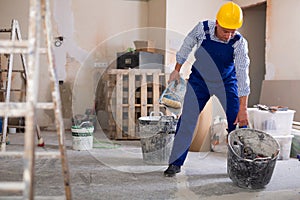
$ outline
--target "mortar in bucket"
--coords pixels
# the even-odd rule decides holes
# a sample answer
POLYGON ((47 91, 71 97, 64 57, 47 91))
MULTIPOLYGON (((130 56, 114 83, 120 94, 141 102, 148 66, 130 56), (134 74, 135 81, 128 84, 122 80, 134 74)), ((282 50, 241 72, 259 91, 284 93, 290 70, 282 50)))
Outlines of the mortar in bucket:
POLYGON ((94 127, 92 123, 88 121, 84 121, 86 122, 83 122, 78 126, 79 125, 75 125, 71 127, 72 135, 72 148, 75 150, 89 150, 93 148, 93 137, 94 127))
POLYGON ((259 189, 262 188, 270 182, 276 163, 280 149, 278 142, 272 136, 265 132, 258 130, 245 128, 243 129, 238 129, 231 132, 228 137, 227 171, 229 176, 233 183, 243 188, 259 189))
POLYGON ((142 149, 143 157, 144 162, 148 164, 168 164, 169 159, 171 152, 173 144, 174 136, 175 131, 178 120, 171 116, 158 116, 154 117, 151 113, 149 117, 139 117, 140 125, 139 123, 140 133, 140 140, 142 149))

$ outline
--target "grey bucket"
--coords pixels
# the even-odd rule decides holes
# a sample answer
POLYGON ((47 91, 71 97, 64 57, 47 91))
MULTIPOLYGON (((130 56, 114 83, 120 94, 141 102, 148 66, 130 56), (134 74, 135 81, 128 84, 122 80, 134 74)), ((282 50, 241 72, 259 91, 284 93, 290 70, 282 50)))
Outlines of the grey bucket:
POLYGON ((231 132, 228 137, 227 171, 229 176, 233 183, 243 188, 260 189, 262 188, 270 182, 276 163, 277 158, 279 153, 280 147, 277 141, 272 136, 265 132, 258 130, 246 128, 244 129, 238 129, 231 132))
POLYGON ((145 138, 141 138, 140 140, 142 148, 143 158, 144 162, 148 164, 161 165, 169 164, 168 163, 172 148, 174 139, 174 133, 164 133, 160 132, 150 137, 145 138))
POLYGON ((139 125, 140 131, 139 133, 140 137, 140 141, 142 149, 143 157, 144 162, 148 164, 161 165, 168 164, 169 159, 173 145, 174 137, 178 120, 171 116, 155 116, 151 115, 148 117, 139 117, 139 125))

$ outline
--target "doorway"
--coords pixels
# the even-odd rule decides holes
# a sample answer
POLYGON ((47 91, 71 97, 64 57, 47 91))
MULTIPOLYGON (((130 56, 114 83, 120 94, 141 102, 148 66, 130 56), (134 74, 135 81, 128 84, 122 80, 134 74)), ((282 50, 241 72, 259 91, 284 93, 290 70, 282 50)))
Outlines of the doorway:
POLYGON ((259 103, 260 96, 262 83, 264 79, 265 73, 265 53, 266 39, 265 41, 266 33, 266 2, 252 6, 244 8, 243 7, 244 19, 243 27, 239 30, 242 35, 248 40, 250 63, 249 71, 251 92, 248 103, 248 107, 252 107, 259 103))

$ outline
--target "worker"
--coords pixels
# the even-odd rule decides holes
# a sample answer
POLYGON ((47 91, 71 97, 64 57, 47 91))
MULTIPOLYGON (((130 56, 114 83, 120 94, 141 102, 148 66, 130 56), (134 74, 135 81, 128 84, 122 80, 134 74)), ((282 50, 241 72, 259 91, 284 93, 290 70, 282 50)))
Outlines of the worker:
POLYGON ((181 167, 185 161, 193 136, 199 115, 212 95, 215 95, 219 100, 226 114, 228 126, 227 130, 229 133, 239 125, 241 128, 248 125, 247 103, 250 92, 250 82, 248 74, 250 61, 248 54, 248 42, 237 30, 243 25, 243 16, 241 8, 236 4, 232 2, 227 2, 221 6, 216 16, 216 21, 209 20, 198 23, 188 34, 176 55, 176 63, 175 68, 170 75, 169 82, 180 80, 180 70, 182 66, 187 59, 193 48, 197 46, 194 54, 195 58, 188 81, 181 115, 178 121, 175 137, 168 168, 164 171, 164 175, 170 177, 174 176, 181 171, 181 167))

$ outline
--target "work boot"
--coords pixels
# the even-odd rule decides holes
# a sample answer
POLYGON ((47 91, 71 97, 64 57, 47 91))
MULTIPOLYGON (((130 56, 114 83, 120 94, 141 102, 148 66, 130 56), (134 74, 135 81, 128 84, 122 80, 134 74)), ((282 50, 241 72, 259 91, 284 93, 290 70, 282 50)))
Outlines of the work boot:
POLYGON ((168 169, 164 171, 164 175, 167 177, 172 177, 176 175, 177 172, 178 174, 181 170, 181 166, 172 165, 172 164, 167 168, 168 169))

